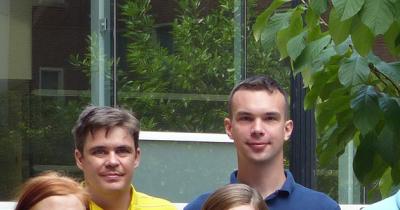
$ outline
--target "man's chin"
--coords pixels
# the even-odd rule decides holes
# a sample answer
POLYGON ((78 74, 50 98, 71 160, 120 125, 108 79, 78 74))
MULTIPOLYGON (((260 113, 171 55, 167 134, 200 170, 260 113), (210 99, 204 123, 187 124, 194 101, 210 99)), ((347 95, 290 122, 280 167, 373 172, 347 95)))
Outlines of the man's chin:
POLYGON ((130 184, 128 185, 122 183, 118 183, 114 182, 116 183, 104 183, 102 188, 106 191, 115 191, 115 192, 130 190, 130 184))

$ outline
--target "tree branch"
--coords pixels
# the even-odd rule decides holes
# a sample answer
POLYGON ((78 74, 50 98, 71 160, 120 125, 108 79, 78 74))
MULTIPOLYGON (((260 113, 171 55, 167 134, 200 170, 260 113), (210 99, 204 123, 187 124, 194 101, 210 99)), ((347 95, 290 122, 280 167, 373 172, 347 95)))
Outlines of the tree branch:
POLYGON ((392 86, 394 86, 395 89, 400 96, 400 87, 397 86, 395 82, 388 77, 388 76, 381 72, 372 64, 370 64, 369 67, 374 74, 385 84, 385 86, 389 87, 389 86, 384 80, 384 79, 388 81, 389 81, 392 86), (384 78, 383 80, 381 76, 385 77, 384 78))

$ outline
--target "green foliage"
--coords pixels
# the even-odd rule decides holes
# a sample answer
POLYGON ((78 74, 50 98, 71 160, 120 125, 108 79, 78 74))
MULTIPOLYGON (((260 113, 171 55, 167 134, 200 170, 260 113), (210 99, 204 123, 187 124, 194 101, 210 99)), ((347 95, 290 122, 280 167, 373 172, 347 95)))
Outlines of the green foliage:
POLYGON ((344 152, 345 147, 349 141, 354 141, 357 149, 353 164, 354 171, 357 177, 363 184, 380 186, 382 196, 387 196, 392 187, 400 184, 400 113, 400 62, 387 62, 372 52, 372 47, 377 36, 383 36, 386 46, 394 58, 400 56, 400 29, 399 10, 400 0, 332 0, 330 4, 328 0, 310 0, 290 9, 282 9, 276 5, 282 5, 282 1, 275 0, 268 9, 257 18, 257 22, 254 26, 254 37, 267 47, 275 45, 279 50, 282 59, 288 58, 292 64, 292 70, 296 73, 301 73, 303 77, 305 86, 308 90, 304 103, 306 108, 315 108, 316 112, 317 130, 319 141, 317 148, 320 164, 324 166, 330 165, 335 158, 344 152), (329 21, 324 20, 325 16, 329 16, 329 21), (328 5, 332 5, 328 10, 328 5))
MULTIPOLYGON (((156 20, 151 11, 151 2, 147 0, 127 0, 121 5, 122 21, 125 26, 123 34, 126 39, 126 59, 120 62, 125 63, 127 68, 119 70, 118 89, 118 104, 128 107, 138 114, 143 130, 167 130, 193 132, 219 132, 223 131, 222 119, 227 115, 226 102, 227 96, 235 81, 235 71, 241 70, 234 67, 234 43, 235 25, 234 13, 236 9, 233 0, 222 0, 205 14, 201 11, 205 9, 200 0, 181 0, 177 1, 176 17, 170 25, 169 33, 173 42, 172 47, 168 48, 161 43, 154 32, 156 28, 156 20)), ((280 64, 272 59, 277 54, 272 51, 267 51, 251 38, 248 42, 248 53, 247 67, 252 70, 246 74, 271 74, 284 83, 287 88, 289 72, 280 64)), ((249 20, 255 15, 250 12, 249 20)), ((249 3, 251 8, 256 5, 249 3)))

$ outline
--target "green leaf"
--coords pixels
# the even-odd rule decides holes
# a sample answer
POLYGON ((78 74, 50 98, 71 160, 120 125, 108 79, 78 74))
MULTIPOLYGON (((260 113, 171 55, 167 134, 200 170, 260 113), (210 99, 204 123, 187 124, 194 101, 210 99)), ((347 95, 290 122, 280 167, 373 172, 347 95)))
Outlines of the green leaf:
POLYGON ((381 118, 380 108, 378 104, 378 95, 373 86, 363 86, 356 92, 351 101, 351 107, 354 111, 354 117, 353 121, 356 127, 360 130, 362 134, 366 134, 373 130, 381 118))
POLYGON ((360 55, 365 56, 371 51, 375 36, 374 35, 370 30, 368 27, 363 24, 358 16, 357 16, 353 18, 353 21, 351 33, 351 37, 355 48, 360 55))
POLYGON ((283 4, 287 2, 290 2, 290 0, 274 0, 268 8, 258 16, 255 23, 253 27, 253 34, 256 41, 257 41, 261 38, 261 34, 266 26, 269 18, 276 9, 278 8, 283 4))
POLYGON ((365 184, 370 183, 380 178, 385 171, 387 167, 387 165, 382 159, 376 152, 375 144, 377 137, 375 133, 369 133, 368 135, 360 137, 360 144, 357 148, 353 163, 353 169, 356 176, 361 183, 365 184))
POLYGON ((362 11, 361 12, 361 19, 364 24, 372 31, 374 35, 383 34, 388 30, 394 19, 394 13, 392 9, 394 5, 392 4, 390 0, 366 0, 365 4, 362 11))
POLYGON ((271 49, 275 44, 275 43, 277 32, 284 28, 287 28, 289 25, 289 21, 292 14, 292 12, 287 12, 285 13, 275 13, 271 18, 267 25, 263 30, 261 34, 261 42, 262 46, 266 49, 271 49))
POLYGON ((342 21, 354 16, 356 14, 359 12, 364 4, 365 0, 332 0, 333 5, 337 12, 339 17, 342 21))
POLYGON ((334 72, 328 70, 325 70, 314 73, 311 78, 311 84, 310 88, 307 92, 304 101, 304 105, 305 109, 308 109, 313 108, 317 101, 317 99, 327 83, 333 76, 335 76, 334 72))
POLYGON ((317 147, 317 151, 319 162, 321 166, 327 166, 331 161, 336 159, 336 154, 339 149, 337 144, 333 140, 336 136, 336 131, 339 127, 337 125, 333 125, 328 128, 324 133, 323 137, 321 139, 318 143, 317 147))
POLYGON ((394 13, 395 15, 394 16, 397 21, 400 21, 400 0, 399 2, 398 0, 394 2, 394 9, 395 13, 394 13))
POLYGON ((343 55, 347 52, 348 52, 350 47, 352 43, 351 39, 349 36, 345 41, 337 45, 335 45, 335 49, 336 51, 339 55, 343 55))
POLYGON ((395 130, 400 130, 400 106, 399 101, 398 103, 399 98, 391 97, 385 94, 383 94, 379 99, 379 106, 383 112, 385 119, 385 126, 389 126, 392 130, 397 131, 395 130))
POLYGON ((343 64, 340 66, 338 74, 340 83, 347 87, 354 86, 361 84, 368 80, 368 79, 370 72, 370 68, 369 70, 367 59, 356 54, 353 54, 352 58, 345 59, 343 64))
POLYGON ((379 182, 379 186, 381 194, 383 197, 387 197, 391 195, 390 194, 392 189, 393 184, 394 184, 392 179, 391 176, 391 171, 392 171, 390 167, 388 167, 382 176, 379 182))
POLYGON ((335 9, 333 8, 330 13, 329 20, 329 33, 331 34, 332 38, 337 45, 341 43, 346 40, 350 33, 352 18, 347 19, 343 21, 341 21, 335 9))
POLYGON ((305 40, 305 36, 307 33, 307 31, 304 31, 290 39, 287 44, 287 52, 291 59, 294 60, 299 56, 306 46, 305 40))
POLYGON ((382 157, 384 161, 391 165, 395 165, 397 161, 399 161, 400 155, 399 157, 400 145, 398 142, 396 134, 389 126, 385 126, 380 133, 378 137, 378 141, 376 143, 376 147, 378 154, 382 157))
POLYGON ((347 90, 344 88, 339 88, 334 90, 333 90, 329 96, 329 99, 323 102, 318 104, 317 109, 317 118, 316 118, 318 123, 317 126, 322 129, 329 125, 330 122, 335 118, 336 114, 345 111, 349 109, 350 99, 350 97, 346 94, 347 90))
POLYGON ((388 30, 384 35, 384 40, 390 51, 393 55, 400 55, 400 24, 396 21, 392 23, 392 24, 388 30))
POLYGON ((378 57, 372 54, 369 54, 368 57, 368 61, 374 65, 379 71, 392 81, 399 86, 400 84, 400 62, 388 63, 382 60, 378 57))
POLYGON ((276 40, 278 49, 280 53, 280 59, 285 59, 288 55, 287 46, 289 39, 290 39, 301 32, 303 28, 303 23, 301 15, 302 15, 303 10, 299 8, 295 8, 297 9, 293 12, 292 18, 291 16, 290 21, 289 27, 286 28, 281 30, 277 33, 277 38, 276 40))
POLYGON ((315 59, 318 59, 321 52, 331 41, 331 39, 330 35, 325 35, 325 36, 306 45, 306 47, 302 52, 297 58, 294 63, 295 69, 299 69, 300 70, 307 65, 311 65, 315 59))
POLYGON ((319 15, 325 12, 328 6, 328 0, 310 0, 309 4, 313 11, 314 11, 319 15))

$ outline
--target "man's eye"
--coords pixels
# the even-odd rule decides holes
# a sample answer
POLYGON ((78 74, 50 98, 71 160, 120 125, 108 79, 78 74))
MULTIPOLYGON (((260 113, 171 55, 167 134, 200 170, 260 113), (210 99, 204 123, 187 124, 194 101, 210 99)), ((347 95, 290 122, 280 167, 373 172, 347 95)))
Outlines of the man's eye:
POLYGON ((106 153, 106 151, 104 150, 94 150, 92 153, 92 154, 98 156, 107 154, 106 153))
POLYGON ((264 120, 269 121, 276 121, 278 118, 274 116, 268 116, 264 118, 266 119, 264 120))
POLYGON ((253 119, 251 117, 247 116, 243 116, 238 119, 241 121, 250 121, 253 119))
POLYGON ((120 154, 124 155, 132 153, 132 150, 128 148, 118 148, 116 151, 117 154, 120 154))

